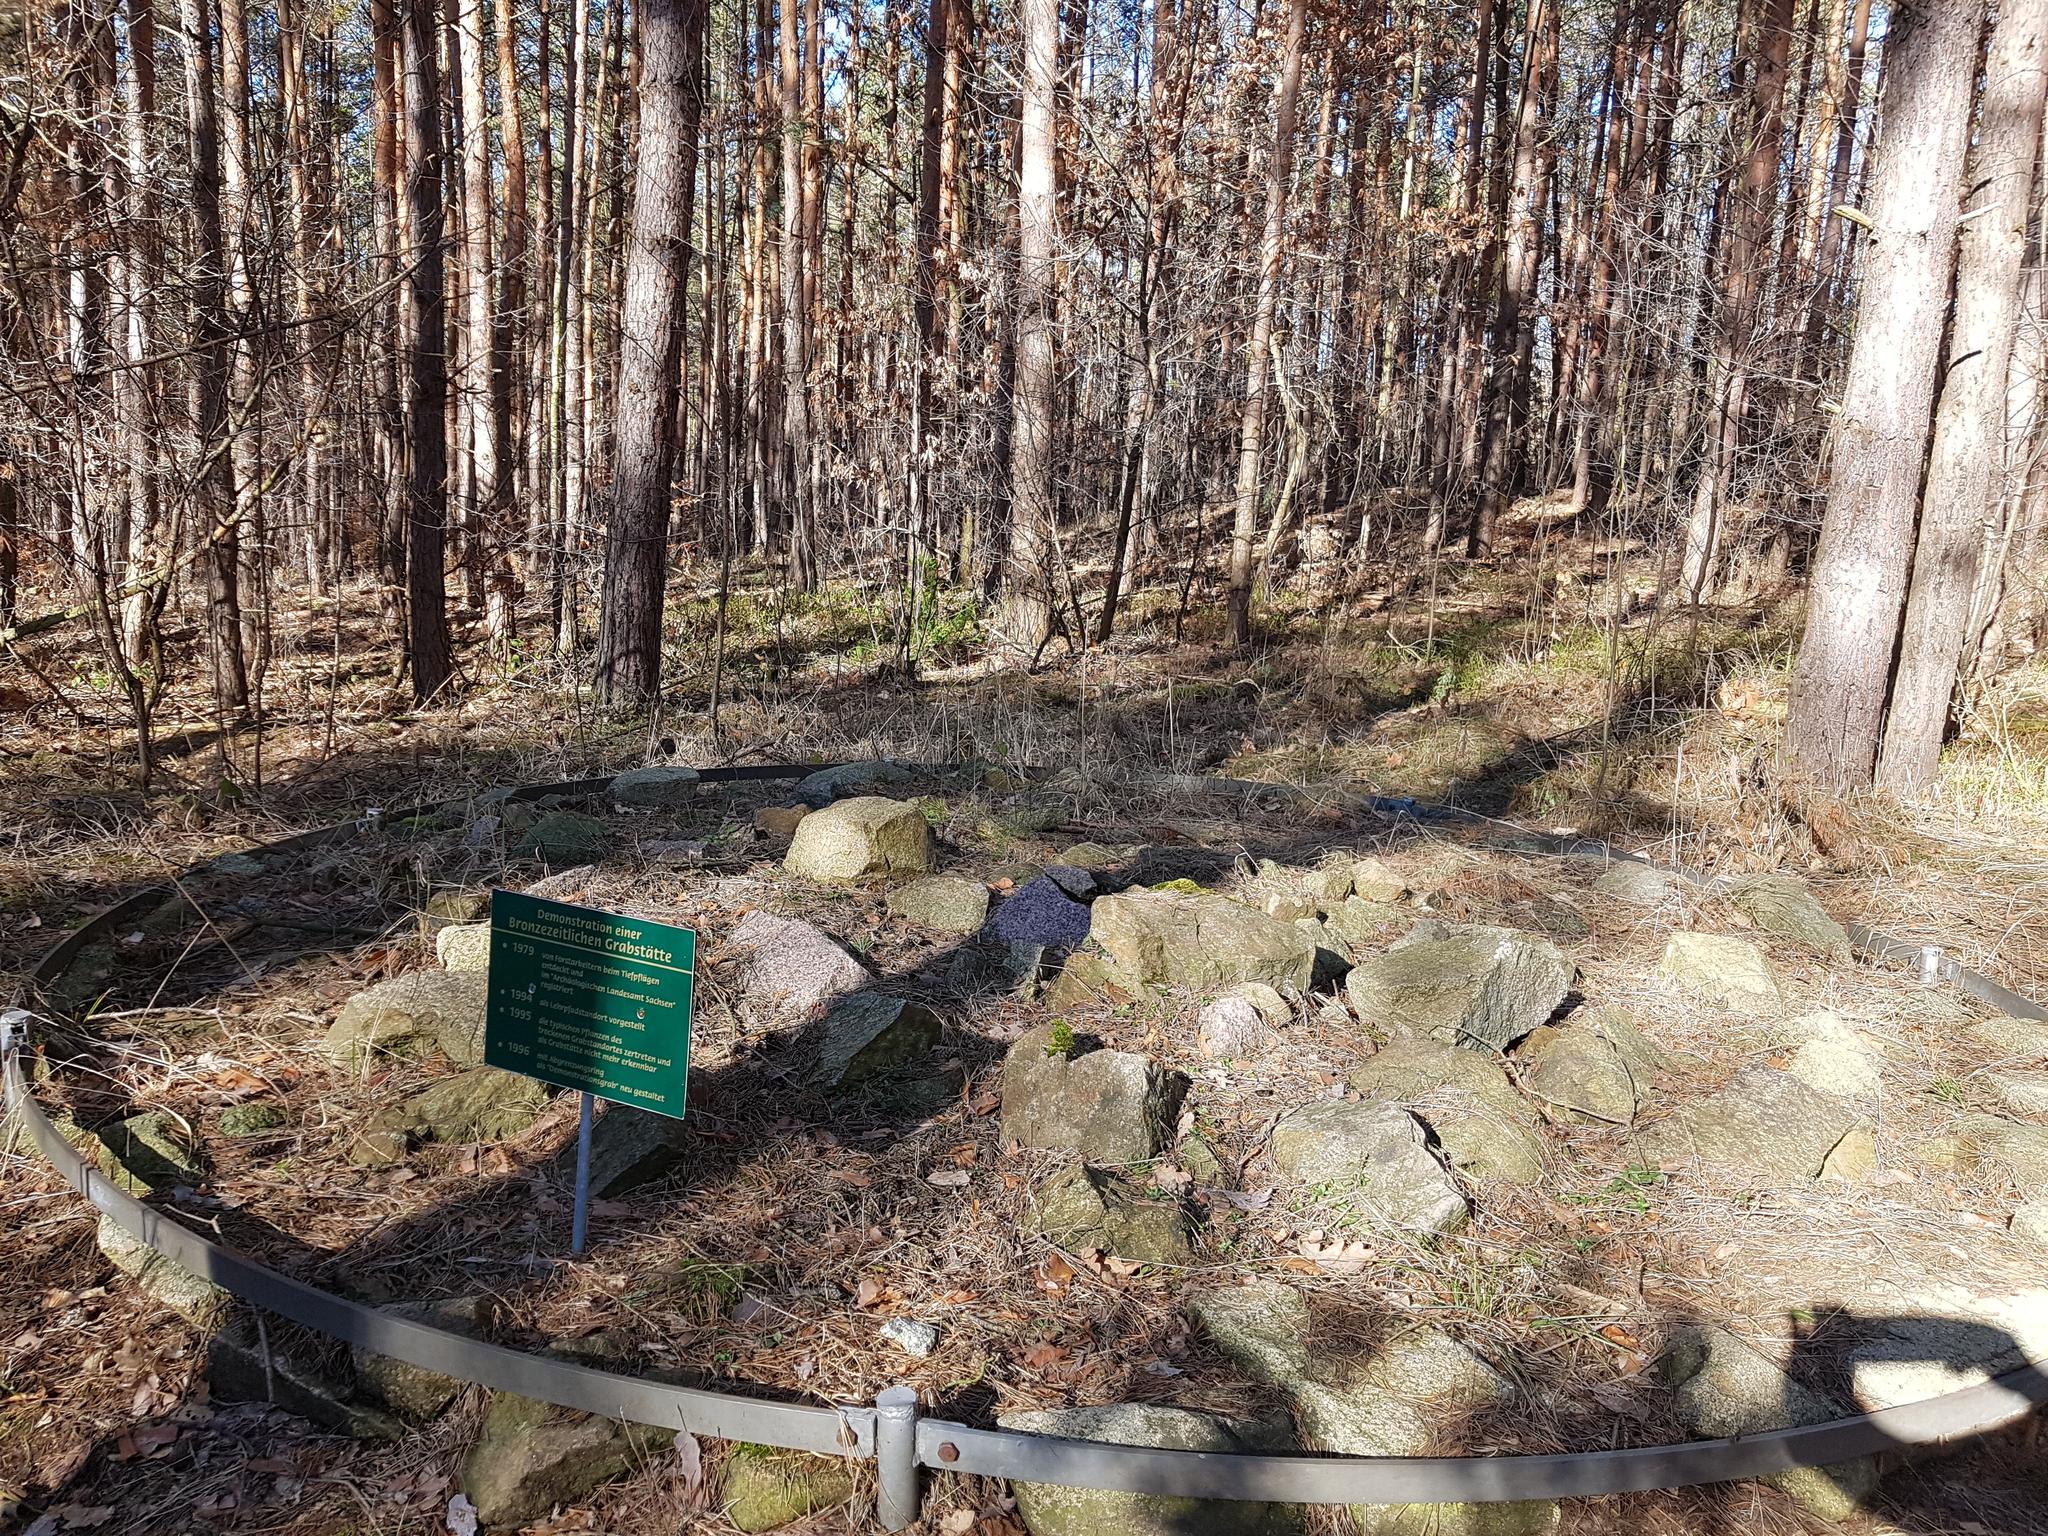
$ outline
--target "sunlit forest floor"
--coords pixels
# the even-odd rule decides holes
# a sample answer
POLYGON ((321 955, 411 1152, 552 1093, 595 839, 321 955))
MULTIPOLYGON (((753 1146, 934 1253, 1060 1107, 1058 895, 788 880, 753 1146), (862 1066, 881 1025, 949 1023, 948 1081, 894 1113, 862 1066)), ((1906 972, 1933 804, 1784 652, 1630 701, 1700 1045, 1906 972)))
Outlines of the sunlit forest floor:
MULTIPOLYGON (((200 1127, 254 1094, 289 1105, 289 1131, 256 1141, 204 1135, 208 1179, 188 1212, 287 1272, 379 1302, 486 1287, 509 1313, 508 1340, 819 1401, 859 1401, 908 1378, 948 1417, 1133 1399, 1245 1413, 1245 1385, 1180 1315, 1183 1290, 1263 1274, 1308 1285, 1327 1319, 1427 1319, 1510 1372, 1518 1405, 1445 1428, 1446 1450, 1542 1451, 1685 1439, 1654 1391, 1658 1344, 1674 1326, 1712 1320, 1831 1370, 1887 1296, 2038 1288, 2041 1256, 2003 1231, 2023 1184, 1996 1170, 1929 1168, 1916 1152, 1987 1108, 2015 1062, 1974 1005, 1896 973, 1769 946, 1794 1012, 1850 1018, 1881 1059, 1880 1180, 1782 1194, 1645 1170, 1623 1128, 1557 1119, 1540 1185, 1480 1187, 1473 1225, 1452 1242, 1381 1239, 1365 1264, 1319 1265, 1321 1215, 1261 1199, 1261 1141, 1277 1110, 1339 1093, 1374 1045, 1340 1007, 1304 1003, 1282 1059, 1250 1071, 1196 1053, 1191 998, 1022 995, 886 913, 879 891, 827 892, 783 876, 780 845, 752 816, 789 784, 736 785, 654 814, 595 805, 609 852, 556 895, 696 925, 707 937, 691 1111, 701 1157, 672 1183, 600 1204, 592 1263, 567 1264, 562 1149, 574 1126, 566 1097, 508 1143, 426 1148, 394 1168, 352 1164, 348 1138, 368 1110, 436 1080, 432 1065, 398 1062, 367 1086, 318 1055, 319 1034, 353 991, 434 963, 428 908, 436 894, 549 874, 473 833, 489 789, 663 762, 769 764, 887 758, 937 766, 915 785, 948 867, 1005 893, 1081 842, 1114 851, 1113 879, 1246 890, 1263 858, 1291 868, 1370 849, 1396 862, 1439 916, 1539 933, 1571 952, 1586 1000, 1626 1008, 1670 1058, 1636 1128, 1685 1109, 1746 1065, 1783 1065, 1797 1043, 1771 1023, 1675 999, 1651 978, 1673 926, 1741 932, 1747 921, 1709 893, 1623 911, 1591 889, 1594 867, 1361 805, 1363 794, 1451 804, 1531 828, 1596 836, 1710 874, 1797 874, 1834 916, 1935 943, 2013 987, 2048 996, 2048 670, 2002 678, 1977 697, 1930 805, 1836 804, 1789 793, 1772 766, 1798 612, 1786 598, 1674 611, 1641 551, 1596 545, 1525 507, 1499 567, 1296 570, 1271 594, 1251 653, 1222 647, 1220 605, 1164 583, 1134 593, 1116 639, 1078 654, 1056 639, 1036 669, 989 667, 970 598, 933 586, 906 625, 900 589, 845 580, 806 596, 742 567, 720 623, 714 572, 692 572, 672 599, 666 698, 654 720, 608 717, 541 644, 493 659, 468 638, 465 688, 442 710, 406 707, 367 591, 281 611, 261 731, 206 722, 190 636, 158 727, 159 781, 134 789, 129 744, 83 646, 50 643, 0 677, 11 724, 0 751, 0 963, 22 969, 77 921, 207 858, 377 807, 456 801, 455 810, 306 865, 186 879, 179 918, 123 938, 60 1000, 87 1013, 103 1072, 60 1078, 45 1101, 87 1123, 151 1107, 200 1127), (1223 1170, 1189 1266, 1075 1269, 1020 1232, 1043 1161, 1004 1145, 995 1115, 1004 1049, 1054 1010, 1076 1030, 1186 1071, 1223 1170), (938 1076, 830 1103, 802 1087, 803 1050, 747 1017, 722 939, 753 908, 804 918, 948 1021, 938 1076), (914 1364, 876 1344, 878 1321, 938 1316, 941 1348, 914 1364), (1166 774, 1286 785, 1298 795, 1161 786, 1166 774)), ((0 1491, 62 1531, 440 1531, 482 1394, 392 1443, 351 1440, 266 1408, 208 1401, 206 1339, 117 1273, 94 1246, 94 1220, 32 1157, 8 1156, 0 1322, 0 1491)), ((2048 1487, 2031 1427, 1890 1477, 1874 1511, 1833 1526, 1760 1484, 1568 1504, 1567 1532, 2048 1531, 2048 1487)), ((536 1529, 729 1531, 716 1496, 660 1445, 636 1469, 536 1529)), ((1020 1530, 1004 1490, 960 1478, 934 1490, 930 1530, 1020 1530)), ((790 1529, 861 1529, 843 1509, 790 1529)))

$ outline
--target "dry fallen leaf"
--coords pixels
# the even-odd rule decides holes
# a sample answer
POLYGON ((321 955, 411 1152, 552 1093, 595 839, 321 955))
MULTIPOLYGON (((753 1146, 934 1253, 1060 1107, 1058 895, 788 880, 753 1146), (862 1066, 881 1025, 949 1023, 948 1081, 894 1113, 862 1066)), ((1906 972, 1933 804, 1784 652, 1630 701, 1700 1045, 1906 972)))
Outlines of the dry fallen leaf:
POLYGON ((1067 1359, 1071 1352, 1064 1347, 1047 1344, 1041 1344, 1032 1347, 1016 1357, 1019 1365, 1030 1370, 1045 1370, 1067 1359))
POLYGON ((1062 1254, 1055 1252, 1050 1254, 1041 1262, 1038 1272, 1039 1289, 1051 1292, 1064 1291, 1074 1278, 1075 1270, 1062 1254))
POLYGON ((948 1536, 963 1536, 972 1531, 977 1523, 977 1514, 973 1509, 962 1508, 947 1512, 939 1521, 939 1529, 948 1536))

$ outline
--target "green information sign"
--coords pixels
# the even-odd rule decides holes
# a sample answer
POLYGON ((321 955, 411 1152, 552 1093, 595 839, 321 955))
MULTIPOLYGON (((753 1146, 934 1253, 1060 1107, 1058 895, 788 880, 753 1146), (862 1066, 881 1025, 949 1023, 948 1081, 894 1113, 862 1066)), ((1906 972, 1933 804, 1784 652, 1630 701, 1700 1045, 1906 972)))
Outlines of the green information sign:
POLYGON ((684 1113, 696 935, 688 929, 498 890, 492 893, 485 1060, 490 1065, 679 1119, 684 1113))

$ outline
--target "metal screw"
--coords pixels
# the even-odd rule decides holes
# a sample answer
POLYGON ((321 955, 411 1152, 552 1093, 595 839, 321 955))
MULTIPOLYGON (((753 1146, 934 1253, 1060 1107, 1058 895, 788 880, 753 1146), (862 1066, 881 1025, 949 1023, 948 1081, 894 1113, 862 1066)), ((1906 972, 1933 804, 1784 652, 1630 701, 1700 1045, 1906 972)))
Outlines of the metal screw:
POLYGON ((941 1443, 938 1449, 939 1460, 950 1465, 960 1458, 960 1451, 957 1445, 952 1442, 948 1441, 941 1443))

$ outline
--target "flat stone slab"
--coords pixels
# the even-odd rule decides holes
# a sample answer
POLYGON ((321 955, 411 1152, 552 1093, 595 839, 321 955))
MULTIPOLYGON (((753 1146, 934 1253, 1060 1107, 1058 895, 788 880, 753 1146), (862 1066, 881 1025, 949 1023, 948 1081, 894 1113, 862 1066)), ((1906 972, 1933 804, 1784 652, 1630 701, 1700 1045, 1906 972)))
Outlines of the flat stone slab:
POLYGON ((1499 927, 1440 923, 1433 920, 1420 924, 1385 953, 1358 963, 1346 979, 1346 991, 1361 1019, 1401 1034, 1419 1035, 1448 1044, 1467 1044, 1504 1051, 1554 1013, 1569 991, 1576 974, 1576 964, 1549 942, 1499 927))
POLYGON ((868 970, 826 935, 807 923, 757 910, 746 914, 732 932, 730 943, 752 952, 743 969, 743 994, 746 1007, 764 1022, 783 1026, 814 1021, 833 998, 864 989, 873 979, 868 970))
POLYGON ((890 890, 886 904, 890 913, 925 928, 956 936, 972 935, 980 930, 988 912, 990 894, 987 886, 979 880, 956 874, 939 874, 916 878, 890 890))
POLYGON ((323 1052, 338 1066, 354 1070, 377 1054, 415 1056, 436 1045, 460 1066, 480 1064, 488 978, 483 971, 422 970, 391 978, 356 994, 345 1004, 323 1041, 323 1052))
POLYGON ((1671 986, 1731 1011, 1757 1013, 1774 1017, 1783 1010, 1783 999, 1775 971, 1760 949, 1747 939, 1695 931, 1685 931, 1672 934, 1657 968, 1657 977, 1671 986))
POLYGON ((1797 1182, 1817 1177, 1829 1153, 1859 1121, 1854 1106, 1816 1091, 1788 1073, 1756 1065, 1738 1072, 1723 1088, 1645 1130, 1634 1140, 1635 1155, 1645 1163, 1672 1169, 1698 1162, 1730 1173, 1771 1182, 1797 1182))
POLYGON ((1412 1113, 1389 1104, 1326 1099, 1284 1114, 1274 1126, 1268 1146, 1272 1167, 1332 1214, 1331 1225, 1347 1227, 1380 1223, 1423 1233, 1449 1232, 1465 1224, 1470 1211, 1452 1175, 1428 1144, 1426 1128, 1412 1113))
POLYGON ((1403 1105, 1421 1118, 1434 1133, 1453 1166, 1476 1177, 1504 1179, 1516 1183, 1537 1183, 1544 1175, 1545 1151, 1536 1111, 1510 1084, 1502 1067, 1487 1055, 1426 1040, 1391 1042, 1351 1076, 1350 1085, 1369 1100, 1403 1105))
POLYGON ((1090 937, 1105 952, 1118 974, 1133 981, 1215 992, 1249 980, 1305 992, 1313 980, 1315 945, 1299 928, 1223 896, 1172 891, 1133 891, 1098 898, 1092 905, 1090 937))

